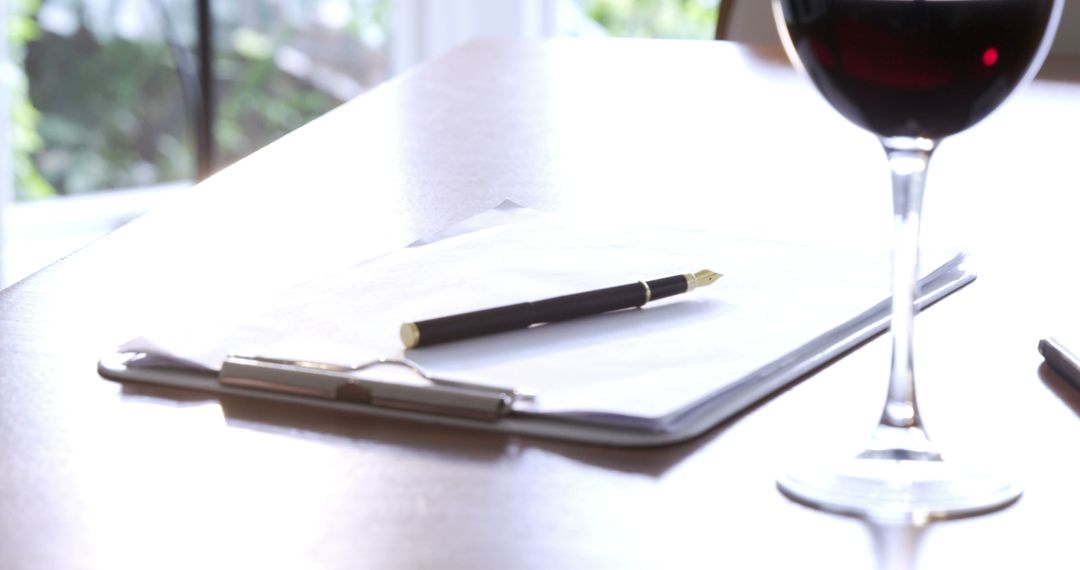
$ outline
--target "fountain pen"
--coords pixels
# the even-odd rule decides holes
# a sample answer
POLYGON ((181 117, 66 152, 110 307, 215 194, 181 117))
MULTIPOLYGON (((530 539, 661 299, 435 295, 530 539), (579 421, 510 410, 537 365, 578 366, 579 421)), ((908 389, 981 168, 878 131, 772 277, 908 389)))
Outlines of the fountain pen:
POLYGON ((691 291, 697 287, 709 285, 722 276, 708 269, 696 272, 567 295, 537 301, 521 303, 403 324, 400 330, 401 339, 406 348, 414 348, 524 328, 540 324, 562 321, 624 309, 642 306, 652 301, 691 291))

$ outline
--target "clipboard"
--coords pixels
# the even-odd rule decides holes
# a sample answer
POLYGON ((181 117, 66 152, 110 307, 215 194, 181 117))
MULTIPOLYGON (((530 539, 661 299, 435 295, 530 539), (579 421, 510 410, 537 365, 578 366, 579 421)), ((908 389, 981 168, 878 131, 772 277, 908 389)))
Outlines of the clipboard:
MULTIPOLYGON (((694 438, 818 370, 888 329, 891 301, 885 298, 838 324, 825 328, 806 342, 790 347, 735 378, 716 378, 716 388, 693 395, 662 414, 644 415, 607 410, 602 406, 555 410, 536 407, 537 396, 509 377, 480 382, 428 370, 409 356, 378 358, 351 364, 236 353, 227 354, 218 368, 199 369, 140 351, 120 351, 107 355, 98 362, 99 375, 112 380, 169 386, 222 395, 239 396, 340 411, 375 418, 398 418, 438 426, 448 426, 609 446, 642 447, 670 445, 694 438)), ((920 279, 920 293, 915 306, 920 311, 972 282, 976 276, 968 267, 966 254, 958 253, 920 279)))

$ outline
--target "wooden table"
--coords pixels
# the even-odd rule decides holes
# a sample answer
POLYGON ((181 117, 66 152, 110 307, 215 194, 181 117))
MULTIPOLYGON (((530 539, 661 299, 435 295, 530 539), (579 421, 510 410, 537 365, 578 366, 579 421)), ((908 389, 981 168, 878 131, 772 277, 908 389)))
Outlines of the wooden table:
POLYGON ((773 477, 802 452, 858 446, 877 418, 885 386, 887 342, 880 338, 746 414, 685 445, 647 450, 613 449, 363 419, 177 391, 120 385, 97 377, 95 360, 146 327, 255 288, 266 269, 266 244, 294 244, 298 274, 316 270, 320 250, 342 246, 372 253, 408 238, 408 229, 444 225, 505 196, 527 206, 685 221, 770 237, 841 243, 888 240, 890 212, 886 167, 874 140, 836 116, 776 52, 711 42, 561 41, 550 43, 474 43, 367 94, 213 177, 174 205, 142 218, 0 294, 0 568, 495 568, 1074 567, 1080 483, 1080 396, 1042 365, 1035 348, 1040 336, 1080 326, 1076 299, 1077 129, 1080 113, 1080 64, 1065 60, 982 124, 942 146, 931 173, 924 236, 931 245, 955 241, 979 255, 979 280, 918 318, 917 362, 922 409, 932 435, 959 459, 1001 465, 1024 481, 1027 492, 1017 504, 996 514, 914 528, 883 528, 801 507, 777 493, 773 477), (328 223, 351 218, 350 240, 326 244, 328 223), (357 209, 318 213, 325 203, 357 209))

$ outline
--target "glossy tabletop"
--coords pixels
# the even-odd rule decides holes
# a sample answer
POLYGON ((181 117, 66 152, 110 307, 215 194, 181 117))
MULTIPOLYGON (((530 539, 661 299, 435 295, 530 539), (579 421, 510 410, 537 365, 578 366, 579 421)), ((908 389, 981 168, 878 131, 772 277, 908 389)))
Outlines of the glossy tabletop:
POLYGON ((954 458, 997 466, 1022 480, 1027 491, 1017 504, 994 514, 912 528, 878 526, 792 504, 776 490, 774 477, 801 455, 858 447, 877 418, 885 388, 889 343, 882 337, 694 441, 662 449, 613 449, 348 416, 168 389, 120 385, 97 376, 96 359, 148 327, 209 307, 239 302, 269 275, 288 273, 273 262, 278 253, 298 276, 317 273, 321 254, 338 247, 372 255, 508 198, 523 206, 710 227, 771 238, 829 243, 888 243, 891 215, 886 165, 875 140, 837 116, 776 52, 717 42, 565 41, 543 43, 475 42, 366 94, 216 175, 179 199, 0 293, 0 568, 658 568, 871 568, 1074 567, 1080 483, 1080 395, 1044 366, 1035 348, 1041 336, 1080 330, 1076 260, 1080 144, 1073 135, 1080 121, 1080 61, 1055 60, 1035 82, 982 124, 944 143, 931 169, 924 229, 926 245, 957 245, 976 253, 978 280, 918 317, 916 362, 922 410, 931 434, 954 458))

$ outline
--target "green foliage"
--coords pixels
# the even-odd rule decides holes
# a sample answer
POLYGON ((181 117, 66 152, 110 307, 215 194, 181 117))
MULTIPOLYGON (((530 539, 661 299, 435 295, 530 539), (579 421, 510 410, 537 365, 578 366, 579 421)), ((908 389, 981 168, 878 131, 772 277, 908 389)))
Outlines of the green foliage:
POLYGON ((709 39, 714 37, 718 0, 578 0, 589 16, 615 36, 626 37, 677 38, 684 39, 709 39))
POLYGON ((32 158, 33 154, 41 149, 44 143, 37 131, 37 126, 40 121, 40 114, 29 101, 24 90, 13 97, 11 110, 12 124, 12 161, 16 200, 40 199, 55 195, 55 190, 38 170, 32 158))
MULTIPOLYGON (((162 39, 129 40, 112 33, 100 35, 88 28, 84 10, 78 10, 79 25, 75 33, 61 36, 42 32, 35 20, 42 0, 13 0, 7 33, 14 68, 4 74, 12 97, 13 152, 17 199, 29 199, 193 178, 194 156, 191 122, 172 55, 162 39)), ((301 11, 285 13, 260 2, 244 13, 257 19, 218 27, 215 34, 217 89, 216 141, 221 165, 242 157, 330 109, 341 101, 279 68, 275 60, 280 48, 299 38, 305 6, 314 6, 317 0, 295 0, 301 11)), ((712 38, 718 0, 577 0, 590 16, 614 35, 674 38, 712 38)), ((352 59, 363 57, 364 43, 378 43, 385 37, 392 2, 388 0, 347 0, 349 19, 341 32, 354 44, 347 48, 352 59)))
MULTIPOLYGON (((40 7, 40 0, 16 0, 18 8, 8 31, 11 42, 17 45, 14 67, 20 80, 13 111, 16 182, 18 200, 142 185, 195 177, 192 123, 173 57, 163 38, 126 39, 108 26, 91 28, 85 3, 73 12, 79 23, 74 33, 60 35, 41 31, 34 19, 40 7)), ((296 0, 299 11, 281 11, 281 6, 257 2, 242 12, 254 21, 218 21, 215 31, 216 141, 219 165, 225 165, 257 149, 339 104, 338 100, 279 68, 275 61, 279 48, 296 38, 306 23, 304 11, 318 0, 296 0)), ((373 32, 384 35, 389 13, 390 0, 350 0, 350 19, 340 38, 353 59, 361 55, 348 44, 373 32)), ((306 39, 325 39, 318 29, 306 39)))
POLYGON ((316 117, 340 103, 328 95, 301 84, 295 79, 278 71, 273 61, 274 47, 288 40, 286 32, 273 37, 244 27, 233 34, 232 50, 221 53, 215 61, 219 95, 215 136, 220 162, 226 164, 241 158, 316 117))
POLYGON ((5 71, 5 85, 11 96, 10 107, 13 174, 16 200, 44 198, 54 195, 56 191, 39 172, 31 156, 44 147, 44 141, 38 133, 41 115, 29 100, 28 83, 23 67, 27 43, 36 40, 41 34, 34 17, 40 6, 40 0, 15 0, 8 15, 7 40, 11 56, 10 66, 5 71))
POLYGON ((112 38, 102 42, 84 27, 71 36, 44 34, 30 46, 25 65, 31 80, 29 93, 34 104, 41 112, 38 130, 44 145, 34 153, 34 160, 43 177, 61 194, 76 194, 106 188, 122 188, 190 177, 193 166, 183 100, 168 48, 161 43, 141 42, 112 38))

